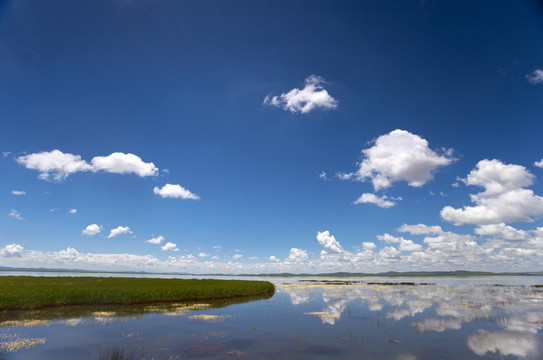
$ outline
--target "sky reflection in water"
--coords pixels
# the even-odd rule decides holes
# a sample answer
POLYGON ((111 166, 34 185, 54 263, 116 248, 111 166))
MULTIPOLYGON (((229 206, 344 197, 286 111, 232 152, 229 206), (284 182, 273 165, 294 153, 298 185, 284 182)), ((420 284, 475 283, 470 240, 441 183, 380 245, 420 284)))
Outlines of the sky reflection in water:
POLYGON ((123 349, 147 354, 149 359, 175 359, 179 358, 222 359, 290 358, 295 359, 389 359, 404 360, 427 359, 482 359, 486 358, 515 359, 540 359, 542 355, 543 331, 543 287, 535 287, 543 282, 543 278, 493 277, 489 278, 397 278, 341 279, 334 281, 283 278, 270 280, 277 285, 276 294, 270 298, 241 303, 193 304, 171 304, 167 306, 115 307, 95 309, 81 308, 60 309, 21 314, 2 314, 0 318, 0 359, 96 359, 109 349, 123 349))

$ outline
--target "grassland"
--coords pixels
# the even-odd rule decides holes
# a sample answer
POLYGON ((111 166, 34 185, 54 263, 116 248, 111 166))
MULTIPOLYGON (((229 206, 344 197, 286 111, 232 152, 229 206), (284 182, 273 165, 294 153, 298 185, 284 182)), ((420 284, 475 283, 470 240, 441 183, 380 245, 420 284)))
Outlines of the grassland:
POLYGON ((131 278, 71 277, 46 277, 6 276, 0 278, 0 310, 22 310, 61 306, 78 305, 125 305, 167 302, 192 301, 223 299, 269 294, 274 292, 274 285, 266 281, 218 280, 131 278))

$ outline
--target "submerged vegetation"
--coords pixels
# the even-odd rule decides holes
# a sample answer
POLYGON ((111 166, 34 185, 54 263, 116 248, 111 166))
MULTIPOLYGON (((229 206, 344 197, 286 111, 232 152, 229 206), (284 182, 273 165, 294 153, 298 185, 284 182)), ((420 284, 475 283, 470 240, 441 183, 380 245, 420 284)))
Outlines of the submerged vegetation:
POLYGON ((0 278, 0 310, 23 310, 72 305, 126 305, 150 303, 223 299, 269 294, 273 294, 275 288, 273 284, 267 281, 174 279, 130 278, 67 277, 43 277, 8 276, 0 278))

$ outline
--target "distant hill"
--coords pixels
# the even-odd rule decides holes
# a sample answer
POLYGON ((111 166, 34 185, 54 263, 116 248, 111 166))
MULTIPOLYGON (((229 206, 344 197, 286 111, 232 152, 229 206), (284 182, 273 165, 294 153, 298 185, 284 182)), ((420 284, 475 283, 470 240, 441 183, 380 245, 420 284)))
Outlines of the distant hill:
POLYGON ((357 277, 380 276, 394 277, 411 276, 451 276, 455 277, 478 276, 543 276, 543 271, 535 272, 498 272, 468 271, 464 270, 448 271, 425 271, 403 272, 392 271, 376 273, 357 273, 345 272, 323 273, 310 274, 308 273, 274 273, 252 274, 225 274, 221 273, 209 274, 198 274, 171 272, 156 272, 134 271, 103 271, 91 270, 71 269, 49 268, 16 268, 0 266, 0 271, 42 272, 63 272, 86 273, 134 274, 165 275, 183 275, 206 276, 250 276, 273 277, 357 277))

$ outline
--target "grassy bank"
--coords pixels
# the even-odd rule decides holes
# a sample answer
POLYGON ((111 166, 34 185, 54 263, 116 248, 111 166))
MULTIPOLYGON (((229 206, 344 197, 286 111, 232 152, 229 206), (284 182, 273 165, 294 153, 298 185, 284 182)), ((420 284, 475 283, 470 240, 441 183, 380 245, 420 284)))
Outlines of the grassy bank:
POLYGON ((0 310, 34 309, 48 307, 74 305, 126 305, 159 302, 169 302, 222 299, 258 295, 274 292, 274 285, 266 281, 224 280, 203 280, 132 278, 67 277, 41 277, 8 276, 0 278, 0 310))

